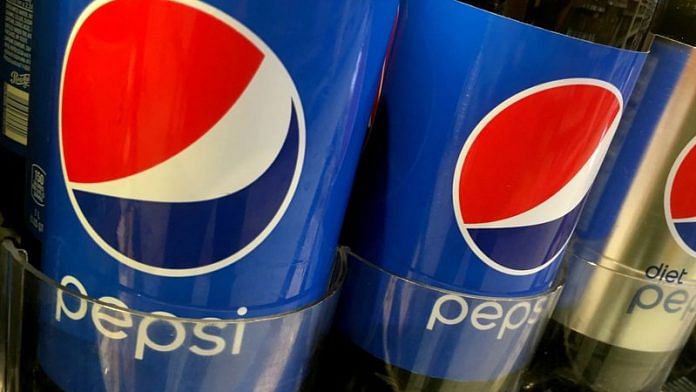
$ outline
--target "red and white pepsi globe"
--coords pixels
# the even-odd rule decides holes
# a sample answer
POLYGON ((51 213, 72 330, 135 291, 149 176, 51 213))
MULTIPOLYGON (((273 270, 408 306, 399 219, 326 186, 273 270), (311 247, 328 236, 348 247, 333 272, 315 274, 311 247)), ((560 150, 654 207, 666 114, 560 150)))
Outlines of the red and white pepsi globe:
POLYGON ((77 217, 93 241, 112 257, 132 268, 162 276, 191 276, 212 272, 239 260, 263 242, 281 220, 292 199, 302 170, 305 146, 305 122, 300 98, 291 77, 280 59, 257 35, 232 17, 202 2, 181 0, 137 1, 139 0, 95 1, 82 13, 71 34, 65 56, 60 99, 60 147, 65 183, 77 217))
POLYGON ((595 178, 618 125, 623 108, 623 99, 619 90, 609 83, 592 79, 565 79, 539 85, 521 92, 501 103, 480 121, 467 140, 458 159, 453 182, 453 202, 458 226, 468 245, 479 258, 492 268, 509 275, 529 275, 543 270, 556 260, 566 246, 575 227, 584 200, 595 178))

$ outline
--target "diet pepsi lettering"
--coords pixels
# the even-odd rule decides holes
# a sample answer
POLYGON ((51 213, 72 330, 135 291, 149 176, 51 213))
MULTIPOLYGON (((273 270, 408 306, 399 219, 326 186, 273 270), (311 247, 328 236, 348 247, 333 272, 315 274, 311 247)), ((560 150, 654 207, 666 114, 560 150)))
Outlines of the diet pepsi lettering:
MULTIPOLYGON (((388 67, 378 116, 367 143, 345 231, 345 242, 357 256, 396 276, 435 289, 502 300, 541 295, 553 289, 562 256, 574 230, 588 194, 616 130, 646 55, 641 50, 655 7, 655 1, 630 11, 625 4, 594 6, 592 2, 435 2, 408 0, 403 7, 388 67)), ((389 351, 394 335, 426 350, 430 337, 421 334, 423 318, 433 312, 433 301, 419 301, 410 295, 397 300, 394 292, 373 293, 377 309, 408 309, 408 315, 386 323, 363 299, 360 282, 348 280, 342 308, 355 310, 358 315, 341 310, 338 331, 348 342, 342 355, 357 355, 366 366, 353 377, 368 390, 387 390, 396 384, 400 390, 437 390, 451 388, 497 390, 512 388, 526 362, 526 349, 509 351, 514 347, 494 342, 471 352, 491 352, 499 361, 490 361, 475 374, 465 369, 464 350, 458 355, 456 347, 484 339, 485 328, 469 330, 465 336, 437 342, 448 351, 427 358, 433 366, 423 366, 419 352, 389 351), (367 334, 349 321, 356 318, 381 326, 376 334, 367 334), (506 374, 495 373, 494 367, 503 363, 516 363, 506 374), (447 373, 434 371, 436 361, 447 373), (414 331, 407 338, 402 331, 414 331)), ((501 304, 470 315, 485 327, 480 315, 505 321, 505 306, 501 304)), ((534 343, 531 335, 519 344, 526 347, 534 343)), ((520 309, 533 308, 533 303, 519 304, 520 309)))
POLYGON ((696 9, 679 1, 665 2, 665 11, 656 26, 657 35, 631 103, 632 112, 626 116, 599 177, 579 226, 569 261, 569 273, 567 285, 545 340, 548 358, 539 357, 539 374, 566 374, 558 380, 540 379, 537 383, 540 390, 578 384, 605 391, 659 391, 696 322, 696 150, 695 98, 696 92, 696 42, 691 30, 696 9), (551 364, 563 370, 555 373, 548 369, 551 364), (684 23, 688 15, 692 15, 691 24, 684 23), (574 368, 573 376, 563 371, 574 368), (685 43, 673 39, 685 39, 685 43))
MULTIPOLYGON (((283 3, 271 0, 238 1, 206 0, 75 0, 36 4, 34 68, 42 70, 33 80, 32 115, 30 162, 45 182, 45 198, 32 198, 43 233, 42 271, 80 293, 143 312, 197 318, 239 319, 286 314, 316 303, 327 294, 336 254, 339 233, 398 6, 397 0, 344 2, 336 0, 283 3)), ((39 348, 41 368, 60 389, 74 391, 92 390, 106 371, 86 346, 113 334, 95 326, 105 318, 83 313, 81 303, 60 298, 54 299, 55 308, 46 313, 39 348)), ((166 381, 166 362, 158 362, 158 345, 142 324, 122 339, 122 345, 151 351, 117 352, 134 360, 132 380, 123 385, 153 388, 151 368, 166 381)), ((200 356, 190 367, 197 377, 205 372, 197 361, 230 361, 262 363, 278 353, 254 351, 252 324, 240 336, 225 338, 227 348, 211 359, 200 356), (236 357, 227 357, 230 346, 237 349, 236 357)), ((287 377, 305 374, 306 364, 288 361, 287 377)), ((252 390, 254 385, 237 378, 238 390, 252 390)), ((296 384, 282 382, 272 390, 292 390, 296 384)), ((169 351, 173 354, 190 349, 184 343, 169 351)), ((215 381, 210 390, 233 388, 215 381)), ((176 336, 207 336, 206 330, 176 336)), ((244 377, 265 374, 261 366, 244 377)))

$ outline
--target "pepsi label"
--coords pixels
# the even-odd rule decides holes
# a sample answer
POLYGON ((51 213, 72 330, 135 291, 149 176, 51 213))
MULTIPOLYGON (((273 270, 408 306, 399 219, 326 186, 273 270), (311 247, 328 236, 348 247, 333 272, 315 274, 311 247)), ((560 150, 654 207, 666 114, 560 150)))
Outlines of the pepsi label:
POLYGON ((64 183, 75 215, 89 238, 113 259, 133 269, 165 277, 199 276, 227 267, 253 251, 275 229, 295 195, 305 158, 306 143, 305 114, 295 84, 279 58, 263 41, 241 23, 221 11, 202 3, 154 2, 149 13, 139 13, 140 3, 117 2, 93 2, 79 17, 68 40, 61 82, 58 142, 64 183), (193 19, 199 24, 188 32, 193 52, 170 50, 179 42, 148 39, 148 34, 157 33, 174 41, 181 35, 179 26, 165 21, 193 19), (131 37, 126 47, 95 46, 94 40, 107 40, 112 33, 131 37), (133 50, 142 51, 143 62, 136 81, 129 70, 133 50), (114 23, 130 17, 132 25, 114 31, 114 23), (135 97, 119 105, 112 104, 130 96, 135 97), (124 229, 132 241, 123 242, 124 229), (132 223, 124 227, 124 213, 132 223), (207 76, 198 74, 205 68, 207 76))
MULTIPOLYGON (((3 305, 16 304, 2 323, 6 331, 10 331, 14 342, 24 341, 23 345, 2 345, 0 351, 7 360, 7 385, 17 390, 31 387, 43 391, 109 391, 118 390, 139 391, 143 390, 268 391, 289 392, 299 390, 310 368, 308 364, 316 349, 316 338, 326 332, 338 294, 338 284, 332 286, 324 300, 295 312, 252 320, 224 320, 209 318, 196 320, 177 318, 165 308, 154 312, 130 311, 127 303, 116 297, 105 296, 98 299, 89 298, 93 290, 72 276, 65 276, 57 285, 27 263, 26 253, 18 252, 11 241, 3 241, 0 245, 2 272, 3 305), (60 371, 61 390, 54 384, 46 383, 39 368, 35 368, 37 328, 41 331, 39 338, 39 354, 44 364, 49 358, 60 371), (51 322, 61 323, 82 334, 79 350, 74 347, 75 341, 64 329, 50 327, 51 322), (297 345, 287 345, 287 341, 303 342, 297 345), (35 324, 37 312, 44 316, 35 324), (35 370, 23 372, 25 365, 35 370), (98 369, 98 374, 91 373, 93 368, 98 369)), ((333 283, 338 283, 344 269, 340 269, 333 283)))
MULTIPOLYGON (((33 116, 29 150, 33 171, 44 186, 32 187, 32 203, 43 229, 42 270, 51 278, 80 284, 92 298, 115 298, 130 309, 196 318, 243 319, 296 311, 321 299, 327 292, 344 212, 398 4, 397 0, 351 2, 350 8, 338 0, 281 4, 272 0, 231 2, 220 0, 77 0, 69 2, 43 2, 36 7, 35 68, 44 70, 34 79, 33 116)), ((40 351, 42 368, 61 389, 78 390, 103 378, 95 353, 84 349, 97 337, 112 338, 96 326, 104 317, 88 319, 73 302, 44 312, 40 351), (80 352, 81 366, 59 359, 80 352), (85 374, 78 385, 72 375, 85 374)), ((189 351, 188 343, 154 355, 152 378, 167 379, 166 367, 155 366, 189 351)), ((115 350, 131 358, 145 335, 131 330, 115 350)), ((261 348, 245 337, 238 359, 258 351, 254 362, 273 355, 270 344, 261 348)), ((313 332, 303 332, 292 342, 310 347, 313 332)), ((278 336, 287 336, 281 321, 271 326, 278 336)), ((290 367, 287 376, 304 366, 305 356, 290 367)), ((256 331, 260 345, 272 332, 256 331)), ((156 343, 143 345, 144 361, 156 343)), ((226 337, 225 355, 235 341, 226 337)), ((254 335, 249 324, 244 336, 254 335)))
POLYGON ((469 248, 482 261, 495 270, 511 275, 528 275, 545 269, 558 258, 570 238, 583 201, 597 171, 597 160, 601 160, 611 140, 623 108, 623 99, 620 92, 611 84, 594 79, 566 79, 542 84, 523 91, 508 99, 492 110, 474 129, 465 143, 455 169, 453 203, 458 225, 469 248), (543 172, 551 162, 561 162, 569 157, 578 157, 575 161, 560 165, 542 181, 530 183, 530 179, 543 172), (568 122, 563 118, 582 113, 603 113, 596 118, 588 117, 582 121, 568 122), (539 139, 543 133, 550 135, 542 144, 539 139))
MULTIPOLYGON (((392 367, 404 370, 404 379, 416 378, 437 388, 496 390, 514 389, 535 348, 539 330, 555 304, 553 289, 560 258, 573 232, 588 193, 611 141, 646 54, 603 46, 546 31, 457 2, 431 2, 407 1, 400 20, 376 125, 371 134, 349 217, 346 240, 356 254, 384 270, 357 267, 360 279, 349 278, 340 308, 339 329, 354 345, 392 367), (366 293, 365 286, 382 289, 366 293)), ((404 380, 394 375, 395 384, 404 380)))
POLYGON ((443 291, 400 278, 354 257, 352 261, 340 304, 339 331, 363 350, 395 367, 438 379, 461 382, 482 382, 501 379, 523 370, 533 354, 538 340, 555 306, 560 290, 533 297, 510 299, 478 297, 443 291), (472 351, 481 355, 471 355, 472 351))
MULTIPOLYGON (((45 115, 35 119, 41 130, 32 157, 47 188, 32 201, 46 205, 44 269, 52 277, 74 276, 104 294, 138 295, 159 302, 223 311, 247 307, 251 316, 287 311, 318 300, 326 290, 349 189, 379 76, 396 8, 395 2, 360 3, 338 13, 338 3, 326 3, 319 7, 299 7, 290 12, 287 6, 266 8, 256 1, 253 6, 182 0, 115 0, 80 2, 81 7, 42 6, 37 9, 38 67, 53 71, 38 80, 36 108, 45 115), (320 22, 324 14, 339 15, 344 24, 320 22), (349 35, 358 38, 349 43, 331 38, 349 35)), ((132 306, 148 310, 147 300, 132 306)))
POLYGON ((38 292, 27 293, 30 304, 37 295, 46 317, 42 321, 44 328, 39 337, 40 360, 54 382, 66 391, 153 390, 167 390, 175 383, 181 390, 242 391, 297 391, 310 370, 308 364, 316 351, 315 338, 326 333, 337 296, 334 290, 324 301, 292 313, 262 319, 229 321, 213 317, 197 320, 179 318, 166 307, 147 313, 133 312, 123 300, 109 296, 88 300, 94 291, 73 276, 65 276, 59 281, 66 290, 58 289, 28 276, 29 287, 39 287, 38 292), (66 329, 81 336, 80 344, 76 347, 76 340, 66 333, 66 329), (297 345, 287 345, 288 341, 303 342, 297 345), (70 361, 65 360, 64 353, 71 353, 70 361), (179 369, 180 363, 186 363, 185 369, 179 369))
MULTIPOLYGON (((642 352, 669 353, 682 347, 696 323, 696 285, 686 280, 686 270, 675 271, 667 264, 656 265, 641 275, 623 274, 595 264, 576 256, 568 257, 569 266, 569 276, 573 277, 568 280, 553 318, 573 331, 578 332, 595 340, 616 347, 642 352), (604 293, 609 287, 614 288, 611 300, 603 299, 598 294, 604 293), (591 311, 592 317, 588 317, 591 311)), ((608 260, 600 260, 600 264, 608 264, 608 260)))
POLYGON ((588 193, 617 128, 627 100, 646 54, 613 48, 557 34, 456 2, 427 3, 419 0, 407 2, 397 33, 377 124, 370 138, 349 220, 346 241, 357 254, 395 274, 444 289, 490 296, 523 296, 541 293, 552 287, 562 253, 571 237, 588 193))

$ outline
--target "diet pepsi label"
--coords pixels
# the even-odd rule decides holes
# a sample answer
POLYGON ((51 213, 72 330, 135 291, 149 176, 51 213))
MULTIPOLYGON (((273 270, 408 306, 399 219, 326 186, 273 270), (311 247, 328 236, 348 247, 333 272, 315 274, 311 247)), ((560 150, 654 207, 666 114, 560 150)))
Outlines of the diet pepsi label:
MULTIPOLYGON (((163 312, 185 318, 245 319, 296 311, 325 297, 335 259, 338 236, 398 5, 397 0, 351 2, 350 8, 339 0, 281 3, 271 0, 238 1, 212 0, 83 0, 66 3, 46 2, 36 5, 35 68, 47 71, 36 74, 32 107, 37 131, 29 137, 32 177, 43 179, 31 198, 35 227, 43 230, 42 270, 53 279, 80 283, 92 298, 115 298, 129 308, 146 313, 163 312)), ((86 384, 104 385, 97 353, 85 349, 94 345, 93 338, 115 340, 92 321, 68 303, 57 320, 54 308, 44 313, 45 333, 61 335, 60 344, 49 338, 41 339, 42 367, 62 389, 82 390, 71 375, 81 372, 86 384), (59 360, 80 351, 80 366, 59 360)), ((253 326, 248 324, 238 358, 255 354, 254 363, 268 359, 281 348, 264 349, 249 340, 253 326)), ((131 359, 141 333, 131 328, 116 352, 131 359)), ((286 376, 301 374, 306 359, 288 357, 289 364, 274 385, 281 385, 286 376)), ((154 353, 158 361, 184 357, 190 346, 184 343, 165 353, 154 353)), ((313 336, 302 332, 289 342, 311 347, 313 336)), ((152 366, 154 378, 167 379, 167 366, 152 366)), ((209 390, 233 389, 234 385, 212 383, 209 390)), ((276 336, 288 336, 286 331, 275 330, 276 336)), ((232 340, 226 338, 226 355, 232 340)), ((284 329, 282 321, 271 326, 284 329)), ((240 390, 246 390, 240 375, 240 390)))
POLYGON ((429 3, 417 0, 406 3, 387 73, 379 117, 369 142, 346 234, 346 241, 357 254, 397 275, 449 290, 495 296, 524 296, 547 291, 553 284, 562 253, 571 237, 588 193, 616 130, 646 54, 607 47, 557 34, 502 17, 459 2, 429 3), (461 26, 466 26, 466 34, 461 35, 461 26))
POLYGON ((696 322, 696 285, 686 280, 689 272, 685 269, 675 270, 669 265, 662 263, 650 267, 642 274, 626 274, 601 266, 612 261, 603 259, 590 261, 574 255, 568 257, 569 266, 568 279, 553 318, 568 328, 598 341, 614 346, 642 352, 662 353, 681 349, 688 338, 696 322))

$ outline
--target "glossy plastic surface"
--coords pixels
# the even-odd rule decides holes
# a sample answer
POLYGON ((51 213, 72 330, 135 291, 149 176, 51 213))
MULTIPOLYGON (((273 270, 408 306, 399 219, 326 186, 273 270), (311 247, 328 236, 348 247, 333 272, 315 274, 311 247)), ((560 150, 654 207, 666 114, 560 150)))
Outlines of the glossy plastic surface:
POLYGON ((419 284, 393 275, 354 255, 350 255, 348 276, 340 304, 336 328, 334 359, 328 362, 338 366, 332 387, 339 390, 376 391, 387 390, 389 384, 398 386, 396 390, 413 391, 442 391, 458 388, 465 390, 509 391, 518 383, 520 374, 529 361, 561 290, 557 288, 538 296, 512 299, 471 296, 419 284), (359 365, 347 370, 337 359, 347 357, 359 365))
POLYGON ((551 289, 559 266, 560 255, 575 227, 585 197, 597 173, 644 60, 645 53, 622 50, 565 36, 450 0, 437 1, 413 0, 404 1, 387 72, 378 118, 369 137, 347 226, 345 244, 362 256, 397 275, 443 289, 493 297, 537 295, 551 289))
POLYGON ((633 274, 621 273, 575 255, 568 255, 569 278, 550 325, 545 334, 531 371, 525 378, 526 390, 534 391, 559 390, 587 390, 609 392, 659 391, 696 323, 696 284, 661 282, 639 273, 633 274))
POLYGON ((339 267, 330 291, 321 301, 298 311, 265 318, 243 318, 242 314, 235 320, 175 318, 171 313, 159 312, 145 313, 129 310, 121 300, 113 297, 91 298, 81 285, 74 280, 62 286, 37 271, 26 262, 26 256, 6 241, 0 247, 0 376, 0 389, 4 392, 35 391, 63 391, 67 392, 118 391, 298 391, 305 382, 319 341, 324 337, 335 307, 340 286, 343 280, 345 262, 342 252, 339 256, 339 267), (52 364, 49 369, 40 365, 46 361, 52 364))
POLYGON ((46 195, 44 200, 29 199, 32 225, 43 228, 44 250, 40 270, 57 281, 72 275, 90 288, 90 295, 124 297, 135 308, 151 311, 176 303, 223 313, 243 307, 254 317, 294 311, 321 298, 326 291, 354 173, 368 123, 399 1, 395 0, 320 1, 232 0, 68 0, 36 2, 34 48, 31 110, 42 115, 32 117, 29 153, 31 170, 43 170, 45 183, 31 182, 46 195))

